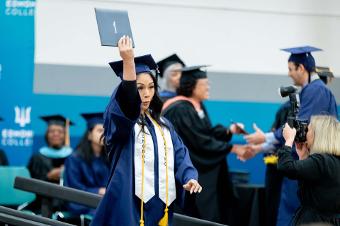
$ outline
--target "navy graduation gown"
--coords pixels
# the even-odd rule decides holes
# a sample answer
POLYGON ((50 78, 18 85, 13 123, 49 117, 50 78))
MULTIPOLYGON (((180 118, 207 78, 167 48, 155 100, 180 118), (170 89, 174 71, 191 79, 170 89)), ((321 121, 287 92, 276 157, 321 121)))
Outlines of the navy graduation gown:
MULTIPOLYGON (((66 159, 65 163, 64 180, 64 185, 73 188, 92 193, 98 194, 99 189, 106 186, 108 180, 109 174, 109 166, 104 157, 95 157, 88 163, 82 158, 78 152, 76 152, 66 159)), ((94 215, 94 209, 81 205, 73 203, 68 203, 67 207, 69 211, 77 215, 82 214, 87 214, 94 215)))
MULTIPOLYGON (((310 120, 311 116, 316 115, 323 114, 332 115, 337 117, 338 113, 335 98, 331 92, 328 88, 320 79, 316 79, 307 85, 303 87, 300 93, 300 110, 298 116, 299 119, 304 120, 310 120)), ((281 192, 282 190, 278 217, 277 226, 286 226, 290 222, 294 215, 297 209, 300 205, 300 202, 297 196, 298 188, 298 184, 296 180, 291 180, 284 177, 281 192)), ((283 145, 284 141, 282 134, 282 128, 275 132, 275 136, 283 145)), ((297 155, 294 150, 293 155, 294 159, 298 159, 297 155)))
MULTIPOLYGON (((134 184, 134 141, 135 137, 134 130, 134 125, 136 124, 140 114, 140 102, 139 93, 134 104, 130 108, 133 113, 129 119, 123 112, 118 97, 121 95, 122 84, 120 85, 113 94, 104 115, 104 125, 105 131, 104 133, 111 163, 111 168, 110 177, 106 192, 97 210, 91 225, 99 226, 102 225, 127 225, 132 226, 139 225, 140 215, 140 199, 135 195, 134 184)), ((188 151, 176 133, 172 125, 167 120, 166 122, 169 127, 174 149, 174 172, 177 185, 177 197, 180 201, 184 201, 184 191, 181 187, 191 179, 197 179, 197 172, 191 162, 188 151)), ((155 166, 155 196, 148 201, 144 206, 144 218, 145 226, 151 226, 158 225, 159 220, 163 217, 165 205, 159 198, 158 183, 158 158, 157 141, 154 127, 148 119, 146 125, 150 132, 154 144, 155 166)), ((172 219, 173 213, 171 204, 169 211, 169 225, 172 225, 172 219)))
POLYGON ((165 90, 163 92, 162 90, 159 94, 160 97, 163 102, 167 101, 167 100, 172 98, 176 96, 177 96, 176 92, 165 90))

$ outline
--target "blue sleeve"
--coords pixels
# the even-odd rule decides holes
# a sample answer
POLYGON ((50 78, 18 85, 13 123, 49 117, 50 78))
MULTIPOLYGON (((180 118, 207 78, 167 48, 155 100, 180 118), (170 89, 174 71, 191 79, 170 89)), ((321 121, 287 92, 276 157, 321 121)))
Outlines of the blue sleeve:
MULTIPOLYGON (((109 147, 116 143, 121 143, 128 139, 133 127, 137 121, 140 114, 140 109, 141 101, 139 95, 134 98, 129 104, 130 105, 128 111, 130 112, 129 117, 125 114, 121 107, 124 100, 124 96, 126 95, 127 89, 124 89, 124 80, 115 90, 112 95, 109 103, 105 111, 104 116, 104 129, 105 145, 109 147)), ((109 152, 112 150, 108 147, 107 150, 109 152)))
POLYGON ((298 119, 305 120, 310 120, 311 116, 316 114, 321 113, 319 110, 321 104, 324 96, 320 89, 317 88, 307 87, 301 92, 300 99, 301 103, 300 108, 298 115, 298 119), (310 92, 313 91, 313 93, 310 92))
POLYGON ((64 178, 64 182, 65 186, 92 193, 98 194, 99 188, 100 187, 88 187, 86 184, 86 178, 90 175, 83 175, 87 173, 82 171, 82 165, 85 164, 80 158, 73 155, 72 155, 66 159, 65 163, 64 178))
POLYGON ((170 130, 173 143, 175 159, 175 177, 178 182, 182 185, 186 184, 190 179, 193 179, 198 180, 198 173, 191 161, 188 149, 187 148, 184 144, 181 139, 178 135, 173 127, 169 121, 170 126, 170 130))
POLYGON ((282 146, 285 142, 283 135, 282 131, 283 133, 282 127, 279 128, 274 131, 274 134, 275 138, 278 142, 278 143, 274 145, 277 147, 282 146))

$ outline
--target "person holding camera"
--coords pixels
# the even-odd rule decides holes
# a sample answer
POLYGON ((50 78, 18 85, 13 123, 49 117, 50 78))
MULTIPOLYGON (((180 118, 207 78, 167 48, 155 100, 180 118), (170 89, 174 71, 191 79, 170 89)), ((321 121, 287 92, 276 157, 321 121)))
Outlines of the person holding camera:
POLYGON ((299 198, 301 202, 301 206, 297 210, 292 221, 292 225, 298 225, 308 223, 318 223, 320 222, 329 223, 336 226, 340 225, 340 130, 340 123, 335 117, 322 115, 318 116, 312 116, 308 127, 308 131, 306 135, 306 142, 300 143, 295 143, 297 153, 300 160, 295 160, 291 153, 293 145, 296 140, 296 129, 291 127, 286 123, 282 133, 285 140, 285 144, 278 152, 278 170, 282 172, 286 176, 291 179, 298 180, 299 186, 299 198))
MULTIPOLYGON (((292 79, 295 85, 302 88, 299 93, 300 105, 297 117, 298 120, 308 122, 311 116, 321 114, 327 114, 337 117, 338 113, 337 106, 334 95, 332 93, 320 78, 316 72, 315 60, 311 53, 322 50, 317 48, 308 46, 303 47, 300 47, 284 49, 282 50, 291 53, 291 54, 288 60, 288 74, 292 79)), ((277 226, 286 226, 287 224, 292 218, 299 205, 299 201, 296 194, 298 185, 296 181, 284 178, 282 183, 281 196, 277 222, 277 226)), ((254 156, 257 152, 254 147, 259 147, 259 144, 266 144, 262 146, 262 150, 271 149, 276 146, 278 147, 284 144, 284 141, 282 133, 282 127, 273 132, 265 133, 258 127, 254 126, 255 132, 252 134, 245 136, 247 142, 257 146, 249 146, 253 148, 253 154, 254 156)), ((297 158, 295 151, 291 154, 297 158)))

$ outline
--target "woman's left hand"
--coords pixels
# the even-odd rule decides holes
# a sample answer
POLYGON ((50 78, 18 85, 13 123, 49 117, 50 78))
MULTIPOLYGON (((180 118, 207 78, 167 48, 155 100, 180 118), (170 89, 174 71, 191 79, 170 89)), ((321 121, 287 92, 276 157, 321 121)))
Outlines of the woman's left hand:
POLYGON ((190 191, 190 194, 194 193, 192 192, 196 193, 198 192, 199 194, 202 190, 202 187, 201 186, 196 180, 192 179, 190 180, 184 185, 183 186, 183 187, 186 191, 190 191))
POLYGON ((286 142, 285 145, 292 147, 292 145, 293 145, 296 133, 296 129, 295 128, 291 128, 288 123, 286 123, 283 129, 283 136, 286 142))

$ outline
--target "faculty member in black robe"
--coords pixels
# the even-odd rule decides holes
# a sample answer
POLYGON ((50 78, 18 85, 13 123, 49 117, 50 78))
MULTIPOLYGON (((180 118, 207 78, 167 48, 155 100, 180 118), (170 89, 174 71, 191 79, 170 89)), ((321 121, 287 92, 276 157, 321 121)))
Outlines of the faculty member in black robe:
POLYGON ((6 155, 4 151, 0 149, 0 166, 7 166, 8 165, 8 161, 6 155))
MULTIPOLYGON (((55 183, 60 183, 60 179, 63 171, 64 163, 65 159, 72 153, 72 148, 69 147, 68 124, 73 126, 73 122, 69 122, 63 116, 59 115, 53 115, 49 116, 45 116, 40 118, 48 124, 48 127, 45 135, 45 139, 47 146, 41 147, 38 152, 33 155, 30 160, 27 167, 30 173, 32 178, 55 183)), ((30 209, 38 211, 40 208, 40 200, 37 200, 30 205, 29 208, 30 209)), ((53 206, 57 208, 61 204, 54 202, 53 206)))
MULTIPOLYGON (((8 164, 8 160, 6 154, 3 150, 0 149, 0 166, 7 166, 8 164)), ((1 121, 3 120, 0 116, 0 121, 1 121)))
POLYGON ((184 211, 186 214, 206 220, 233 225, 233 212, 236 202, 231 181, 229 177, 228 167, 226 157, 228 153, 233 152, 242 157, 246 153, 247 146, 233 145, 229 143, 233 133, 240 133, 240 129, 234 124, 227 128, 221 125, 212 126, 211 122, 202 101, 208 99, 209 95, 209 87, 207 73, 199 68, 203 66, 195 66, 191 67, 183 68, 178 91, 178 96, 168 100, 164 105, 163 110, 163 115, 172 122, 176 130, 189 150, 190 156, 193 163, 199 173, 199 182, 204 188, 200 194, 193 198, 187 199, 184 211))

